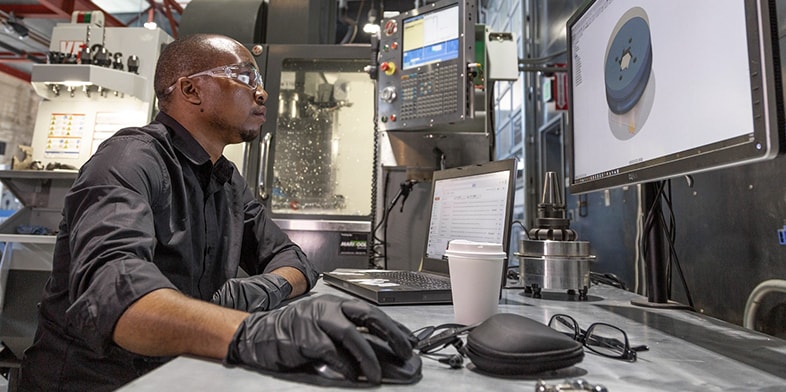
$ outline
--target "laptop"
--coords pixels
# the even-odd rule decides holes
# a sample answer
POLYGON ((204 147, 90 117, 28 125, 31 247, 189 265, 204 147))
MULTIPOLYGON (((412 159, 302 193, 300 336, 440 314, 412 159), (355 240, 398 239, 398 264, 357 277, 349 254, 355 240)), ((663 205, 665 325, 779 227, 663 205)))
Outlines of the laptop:
MULTIPOLYGON (((509 242, 515 186, 516 159, 509 159, 442 170, 434 171, 427 211, 427 225, 419 271, 350 269, 338 269, 323 274, 323 280, 330 285, 379 305, 404 304, 447 304, 452 303, 448 262, 445 253, 450 240, 461 239, 482 242, 502 243, 505 253, 509 251, 509 242)), ((505 282, 501 276, 501 285, 505 282)))

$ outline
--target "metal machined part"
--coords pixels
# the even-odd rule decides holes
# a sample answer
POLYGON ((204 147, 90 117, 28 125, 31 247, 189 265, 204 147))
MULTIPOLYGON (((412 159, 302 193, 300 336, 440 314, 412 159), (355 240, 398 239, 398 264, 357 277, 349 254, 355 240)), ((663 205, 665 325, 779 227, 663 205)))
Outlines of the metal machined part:
POLYGON ((544 185, 541 201, 538 205, 538 215, 535 221, 535 226, 528 231, 521 234, 517 256, 519 260, 520 283, 533 291, 533 298, 541 298, 541 289, 566 289, 570 295, 578 290, 580 300, 586 300, 590 281, 590 263, 596 259, 590 252, 590 243, 585 241, 577 241, 577 233, 570 228, 570 220, 566 217, 565 206, 560 190, 560 182, 555 172, 545 172, 544 185))
POLYGON ((587 382, 581 378, 573 380, 565 380, 563 383, 550 385, 544 382, 546 381, 540 380, 536 383, 535 392, 578 392, 582 391, 603 392, 608 392, 607 388, 601 385, 597 384, 594 385, 587 382))

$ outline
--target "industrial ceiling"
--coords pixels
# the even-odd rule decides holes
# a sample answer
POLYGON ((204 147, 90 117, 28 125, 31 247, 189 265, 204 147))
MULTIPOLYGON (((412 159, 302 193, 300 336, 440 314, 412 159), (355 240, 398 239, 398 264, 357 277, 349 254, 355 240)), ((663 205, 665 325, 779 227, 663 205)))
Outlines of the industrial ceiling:
POLYGON ((72 11, 104 11, 106 27, 139 26, 146 22, 154 22, 170 34, 176 36, 178 22, 187 1, 178 0, 4 0, 0 1, 0 71, 22 80, 29 82, 33 64, 46 63, 52 31, 55 25, 59 23, 70 22, 72 11))
MULTIPOLYGON (((173 37, 177 37, 179 22, 184 9, 191 0, 0 0, 0 72, 10 75, 26 82, 30 82, 33 64, 46 63, 53 29, 57 24, 70 22, 72 11, 84 11, 99 10, 104 13, 106 27, 142 26, 146 23, 153 22, 173 37)), ((405 11, 431 1, 424 0, 346 0, 345 15, 339 15, 341 23, 365 24, 372 8, 382 7, 383 2, 385 11, 405 11)))

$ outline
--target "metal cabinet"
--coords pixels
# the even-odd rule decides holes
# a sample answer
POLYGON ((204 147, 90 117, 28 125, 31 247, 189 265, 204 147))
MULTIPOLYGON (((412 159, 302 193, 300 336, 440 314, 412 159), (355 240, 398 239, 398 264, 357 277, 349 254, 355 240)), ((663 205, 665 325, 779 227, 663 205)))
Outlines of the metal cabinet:
POLYGON ((0 180, 25 206, 0 224, 0 240, 3 244, 0 262, 0 341, 16 358, 21 359, 23 352, 32 342, 37 324, 37 304, 40 299, 44 285, 52 270, 52 259, 57 230, 62 216, 62 209, 65 195, 75 180, 77 173, 68 171, 15 171, 0 171, 0 180))

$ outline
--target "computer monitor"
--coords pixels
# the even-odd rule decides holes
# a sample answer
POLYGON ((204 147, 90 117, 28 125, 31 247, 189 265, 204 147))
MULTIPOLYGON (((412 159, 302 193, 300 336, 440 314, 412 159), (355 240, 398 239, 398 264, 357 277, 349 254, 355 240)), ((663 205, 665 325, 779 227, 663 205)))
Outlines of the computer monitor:
POLYGON ((783 100, 774 1, 762 0, 587 0, 567 21, 567 39, 569 65, 568 158, 570 191, 575 194, 641 183, 645 183, 642 204, 646 210, 644 254, 647 276, 648 306, 668 305, 668 257, 666 251, 666 237, 661 219, 658 181, 693 173, 765 160, 777 156, 783 140, 783 100))
POLYGON ((584 3, 567 22, 570 85, 568 154, 570 165, 570 192, 579 193, 663 179, 718 168, 738 165, 772 158, 778 153, 783 123, 781 90, 774 2, 765 0, 635 0, 592 0, 584 3))
POLYGON ((380 126, 386 131, 401 130, 420 130, 433 129, 442 125, 461 122, 474 116, 473 101, 474 86, 467 67, 475 61, 475 21, 477 12, 475 0, 441 0, 382 21, 379 52, 378 93, 378 118, 380 126))

